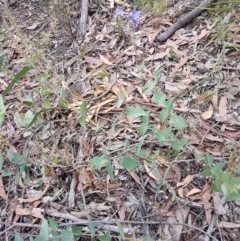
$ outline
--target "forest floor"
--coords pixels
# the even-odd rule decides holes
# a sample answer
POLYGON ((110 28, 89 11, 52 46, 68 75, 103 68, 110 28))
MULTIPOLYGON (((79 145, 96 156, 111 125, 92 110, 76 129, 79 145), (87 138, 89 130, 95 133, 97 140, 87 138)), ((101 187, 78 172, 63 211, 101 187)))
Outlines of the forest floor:
MULTIPOLYGON (((134 25, 126 17, 121 19, 113 14, 118 4, 114 2, 90 2, 87 33, 83 38, 75 38, 80 9, 80 1, 13 1, 1 6, 1 36, 3 68, 0 74, 0 162, 1 169, 0 182, 0 240, 29 240, 38 236, 37 240, 150 240, 240 240, 240 193, 239 189, 240 133, 240 22, 239 3, 229 11, 221 13, 206 12, 178 31, 164 43, 157 42, 157 36, 179 18, 177 9, 185 3, 167 7, 158 18, 142 11, 139 24, 134 25)), ((124 10, 128 13, 134 9, 133 3, 124 3, 124 10)))

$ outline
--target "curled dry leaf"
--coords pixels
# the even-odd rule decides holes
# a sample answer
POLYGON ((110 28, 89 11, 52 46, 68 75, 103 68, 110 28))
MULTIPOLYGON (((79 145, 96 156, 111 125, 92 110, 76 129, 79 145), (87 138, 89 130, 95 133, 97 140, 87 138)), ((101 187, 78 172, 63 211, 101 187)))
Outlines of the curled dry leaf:
POLYGON ((157 167, 153 168, 155 167, 149 167, 149 163, 146 161, 144 161, 144 166, 147 174, 155 180, 157 181, 161 181, 162 179, 161 174, 159 172, 157 167))
POLYGON ((178 187, 182 187, 180 186, 184 187, 188 186, 191 182, 192 181, 194 176, 192 175, 188 175, 183 181, 178 183, 177 186, 178 187))
POLYGON ((218 110, 218 96, 215 94, 213 94, 211 101, 212 104, 215 110, 218 110))
POLYGON ((206 120, 211 118, 213 114, 213 107, 210 103, 210 105, 207 111, 203 112, 201 115, 202 119, 206 120))
POLYGON ((205 184, 203 191, 202 199, 202 203, 203 201, 205 211, 206 219, 209 225, 211 223, 212 213, 212 207, 213 209, 212 205, 211 201, 210 201, 212 197, 212 195, 210 191, 210 186, 209 188, 208 184, 205 184))
POLYGON ((7 200, 7 196, 5 191, 3 182, 2 177, 1 175, 0 178, 0 196, 5 200, 7 200))
POLYGON ((194 196, 195 199, 195 195, 200 193, 203 191, 199 189, 195 187, 196 188, 194 188, 186 194, 186 197, 189 197, 194 196))
POLYGON ((222 221, 222 223, 221 221, 218 225, 219 228, 235 228, 233 229, 237 228, 240 228, 240 224, 239 223, 235 223, 222 221))
POLYGON ((107 65, 112 65, 114 64, 107 59, 107 58, 100 54, 99 56, 100 56, 101 61, 107 65))
POLYGON ((42 219, 43 218, 42 211, 43 213, 43 209, 39 208, 21 208, 20 206, 16 206, 15 210, 14 210, 16 215, 21 216, 31 216, 42 219))
POLYGON ((223 121, 226 120, 227 108, 227 98, 226 96, 222 96, 219 102, 219 113, 223 121))

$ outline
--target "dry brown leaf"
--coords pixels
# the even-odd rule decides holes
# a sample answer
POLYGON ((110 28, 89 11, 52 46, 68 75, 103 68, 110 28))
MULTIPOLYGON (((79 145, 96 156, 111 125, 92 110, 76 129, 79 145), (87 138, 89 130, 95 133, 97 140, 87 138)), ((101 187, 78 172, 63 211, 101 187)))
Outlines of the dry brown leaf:
POLYGON ((189 84, 183 83, 177 83, 169 82, 165 82, 165 91, 169 94, 173 96, 176 96, 180 94, 184 91, 189 87, 189 84))
MULTIPOLYGON (((25 190, 26 190, 29 188, 23 183, 22 178, 21 176, 19 179, 19 183, 18 183, 21 188, 25 190)), ((1 182, 0 184, 1 186, 1 182)))
POLYGON ((219 102, 219 113, 223 121, 226 120, 227 108, 227 98, 226 96, 222 96, 219 102))
POLYGON ((205 134, 205 138, 211 141, 223 143, 224 142, 223 138, 219 136, 215 136, 211 134, 207 134, 206 136, 205 134))
POLYGON ((34 202, 42 198, 43 196, 47 191, 50 186, 51 181, 49 181, 45 188, 42 192, 35 197, 27 198, 28 199, 19 198, 19 202, 22 203, 30 202, 34 202))
POLYGON ((142 31, 144 31, 147 37, 150 44, 152 44, 159 33, 160 33, 161 29, 159 28, 155 29, 151 28, 146 28, 142 31))
POLYGON ((7 200, 7 196, 5 191, 3 182, 2 177, 0 174, 0 197, 1 197, 5 200, 7 200))
POLYGON ((212 104, 215 110, 218 110, 218 95, 214 94, 213 95, 211 101, 212 104))
POLYGON ((29 30, 34 30, 39 27, 42 23, 43 22, 36 22, 32 24, 32 25, 26 28, 29 30))
POLYGON ((149 167, 149 163, 146 161, 144 161, 144 166, 147 173, 147 174, 155 180, 157 181, 161 181, 162 179, 162 178, 156 166, 155 168, 153 167, 149 167))
POLYGON ((192 100, 194 101, 194 102, 198 104, 199 103, 203 102, 204 101, 208 101, 212 99, 214 95, 211 91, 210 93, 205 94, 198 97, 192 100))
POLYGON ((79 179, 78 178, 78 172, 75 172, 71 181, 69 192, 68 201, 70 209, 71 207, 72 209, 75 205, 75 193, 76 187, 78 183, 79 179))
POLYGON ((131 176, 135 181, 136 182, 140 185, 141 185, 141 184, 140 180, 138 176, 134 170, 130 170, 128 171, 131 176))
POLYGON ((213 114, 213 107, 210 103, 208 110, 202 113, 201 116, 203 120, 206 120, 211 118, 213 114))
POLYGON ((178 63, 175 68, 176 72, 178 70, 186 64, 189 58, 188 56, 183 56, 178 63))
POLYGON ((227 211, 225 207, 224 206, 224 199, 220 197, 220 193, 215 192, 214 194, 213 192, 213 203, 215 212, 219 215, 225 215, 227 211))
POLYGON ((88 217, 88 216, 90 212, 89 210, 85 210, 87 211, 82 211, 78 212, 74 211, 71 211, 70 214, 78 218, 84 218, 88 217))
POLYGON ((102 65, 103 62, 99 59, 93 57, 85 56, 84 55, 84 59, 91 65, 88 67, 92 68, 96 68, 102 65))
POLYGON ((42 219, 43 218, 42 211, 43 213, 43 209, 41 208, 21 208, 20 206, 16 206, 15 210, 14 210, 16 215, 21 216, 30 216, 42 219))
POLYGON ((202 40, 201 39, 209 36, 211 32, 210 30, 205 29, 204 28, 198 36, 197 35, 198 40, 202 40))
POLYGON ((187 186, 192 182, 194 175, 187 175, 187 177, 185 177, 185 179, 181 182, 177 183, 177 187, 186 187, 187 186))
POLYGON ((240 228, 240 224, 239 223, 235 223, 223 221, 222 220, 219 224, 218 222, 218 227, 221 228, 240 228))
MULTIPOLYGON (((182 207, 181 206, 181 209, 177 208, 175 212, 177 221, 179 223, 187 223, 185 222, 187 217, 190 210, 190 207, 186 206, 182 207)), ((175 235, 174 234, 174 239, 171 240, 178 241, 180 240, 181 233, 182 235, 183 225, 178 225, 174 227, 175 235)))
POLYGON ((197 188, 194 188, 186 194, 186 197, 189 197, 193 195, 198 194, 202 192, 202 190, 197 188))
POLYGON ((115 197, 117 209, 117 212, 121 221, 124 221, 125 219, 125 208, 119 195, 118 195, 115 197))
POLYGON ((149 61, 162 59, 163 58, 169 54, 165 51, 166 52, 157 53, 145 59, 145 61, 149 61))
POLYGON ((113 63, 107 59, 107 58, 100 54, 99 56, 103 63, 105 63, 107 65, 113 65, 113 63))
POLYGON ((210 188, 208 184, 206 183, 203 190, 202 201, 204 205, 205 215, 206 215, 206 219, 209 225, 210 225, 212 216, 212 212, 213 208, 211 201, 210 203, 211 196, 212 198, 212 193, 210 192, 210 188))

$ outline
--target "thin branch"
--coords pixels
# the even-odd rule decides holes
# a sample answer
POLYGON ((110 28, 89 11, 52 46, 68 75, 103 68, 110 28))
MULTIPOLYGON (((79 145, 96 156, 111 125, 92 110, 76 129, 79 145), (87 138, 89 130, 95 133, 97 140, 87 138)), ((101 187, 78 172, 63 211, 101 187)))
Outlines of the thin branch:
POLYGON ((177 21, 157 38, 160 42, 164 42, 169 38, 178 30, 183 27, 188 23, 198 16, 205 10, 208 5, 217 0, 206 0, 202 2, 195 8, 190 12, 181 18, 177 21))
POLYGON ((89 0, 82 0, 81 10, 81 14, 78 27, 77 36, 80 37, 85 35, 87 28, 87 24, 88 12, 89 0))

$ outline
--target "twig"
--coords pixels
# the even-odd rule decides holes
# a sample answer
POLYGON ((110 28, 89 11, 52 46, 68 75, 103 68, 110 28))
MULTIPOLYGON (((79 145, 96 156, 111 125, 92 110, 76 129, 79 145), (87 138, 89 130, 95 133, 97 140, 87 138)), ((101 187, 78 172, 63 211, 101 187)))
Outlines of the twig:
POLYGON ((157 38, 160 42, 164 42, 169 38, 178 30, 184 26, 202 13, 208 5, 217 0, 206 0, 202 2, 195 8, 190 12, 181 18, 170 27, 157 38))
POLYGON ((210 239, 209 233, 210 234, 211 234, 215 225, 217 219, 217 215, 218 214, 214 213, 211 219, 211 221, 207 231, 207 236, 205 233, 204 241, 209 241, 210 239))
POLYGON ((81 16, 79 22, 77 36, 80 37, 85 35, 87 27, 87 22, 88 12, 89 0, 82 0, 81 11, 81 16))
MULTIPOLYGON (((107 228, 106 229, 110 228, 110 230, 119 232, 118 231, 118 229, 116 230, 114 229, 118 227, 116 227, 109 224, 115 224, 118 222, 125 224, 132 224, 141 225, 144 223, 148 224, 149 225, 159 225, 161 223, 160 222, 151 222, 131 221, 126 221, 112 220, 108 222, 104 221, 94 221, 94 223, 99 225, 104 224, 105 224, 103 228, 107 228), (111 228, 114 227, 113 229, 111 228)), ((194 229, 210 237, 212 240, 217 241, 218 241, 215 237, 205 231, 200 228, 188 224, 182 223, 177 223, 161 222, 162 223, 161 224, 179 225, 193 229, 194 229)), ((34 228, 32 227, 39 228, 40 228, 40 225, 37 225, 29 223, 14 223, 3 231, 1 233, 0 231, 0 236, 5 234, 8 231, 14 228, 15 227, 29 227, 34 228)), ((61 227, 72 226, 81 225, 88 226, 90 221, 86 220, 79 219, 79 221, 72 223, 65 223, 59 224, 59 228, 61 227)), ((133 231, 133 229, 125 228, 124 229, 124 233, 128 233, 133 231)))

